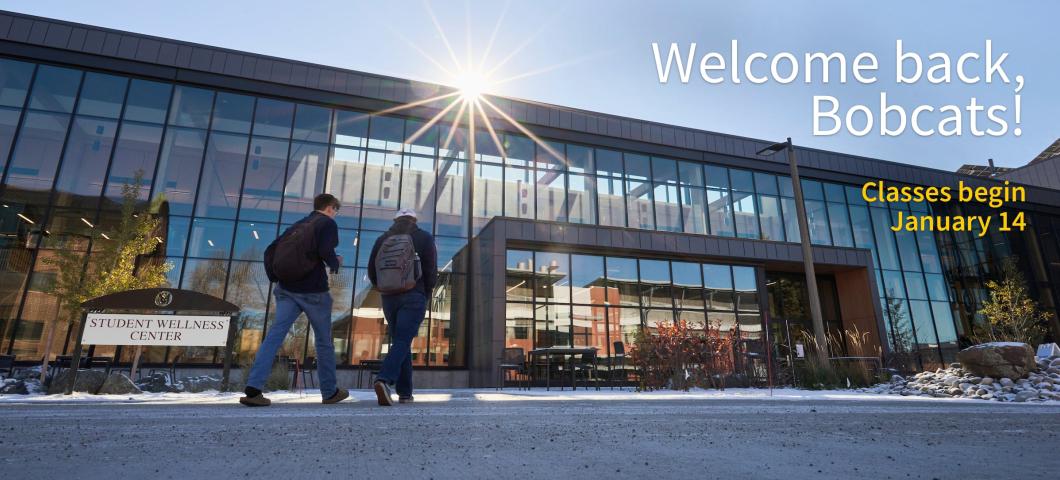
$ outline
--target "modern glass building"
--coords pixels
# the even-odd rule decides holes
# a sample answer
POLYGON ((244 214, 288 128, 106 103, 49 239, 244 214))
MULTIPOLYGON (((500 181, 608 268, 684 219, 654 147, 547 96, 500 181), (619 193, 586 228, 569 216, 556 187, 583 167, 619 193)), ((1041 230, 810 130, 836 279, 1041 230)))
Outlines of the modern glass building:
MULTIPOLYGON (((39 362, 52 329, 52 356, 70 352, 77 326, 54 321, 61 313, 47 289, 57 272, 46 262, 62 244, 91 252, 120 217, 121 188, 142 171, 141 212, 160 218, 160 248, 142 263, 170 263, 169 285, 222 297, 243 307, 238 350, 250 356, 272 322, 271 290, 261 264, 263 250, 285 227, 309 213, 313 196, 324 191, 339 197, 340 252, 348 265, 332 280, 334 344, 342 366, 386 355, 387 337, 378 295, 366 278, 368 250, 399 208, 412 207, 438 241, 440 280, 413 351, 414 364, 457 387, 495 385, 503 347, 594 346, 605 356, 661 322, 684 320, 738 329, 751 341, 768 339, 785 356, 811 331, 794 195, 785 155, 755 156, 769 142, 488 95, 470 104, 451 88, 0 11, 0 353, 39 362)), ((1060 338, 1056 312, 1060 265, 1060 191, 1027 185, 1027 201, 1005 207, 1026 214, 1026 230, 975 232, 894 232, 889 228, 899 214, 974 215, 994 213, 985 204, 867 203, 860 193, 864 182, 882 180, 893 186, 998 186, 997 180, 799 147, 797 153, 824 315, 836 355, 852 355, 853 337, 910 368, 928 368, 951 361, 983 318, 979 311, 1002 258, 1012 254, 1050 316, 1049 337, 1060 338)), ((153 347, 146 351, 149 364, 173 361, 198 368, 220 365, 217 349, 153 347)), ((305 321, 297 323, 284 352, 301 357, 315 356, 305 321)), ((98 345, 90 353, 130 361, 131 349, 98 345)))

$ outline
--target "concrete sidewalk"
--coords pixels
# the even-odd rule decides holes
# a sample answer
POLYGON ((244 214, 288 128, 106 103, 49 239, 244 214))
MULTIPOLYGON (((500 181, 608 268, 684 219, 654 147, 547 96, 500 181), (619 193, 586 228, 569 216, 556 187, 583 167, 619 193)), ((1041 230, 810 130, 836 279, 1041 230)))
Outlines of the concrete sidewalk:
POLYGON ((235 404, 235 395, 198 394, 204 402, 157 400, 133 403, 75 399, 0 403, 0 450, 5 478, 191 478, 549 478, 579 476, 583 478, 808 478, 978 478, 985 475, 1048 478, 1060 471, 1060 406, 960 401, 891 401, 878 395, 855 400, 827 398, 828 392, 792 399, 727 395, 710 398, 708 392, 680 393, 489 391, 419 391, 416 403, 387 408, 376 406, 370 391, 355 392, 353 401, 321 406, 318 395, 272 395, 274 406, 254 409, 235 404))

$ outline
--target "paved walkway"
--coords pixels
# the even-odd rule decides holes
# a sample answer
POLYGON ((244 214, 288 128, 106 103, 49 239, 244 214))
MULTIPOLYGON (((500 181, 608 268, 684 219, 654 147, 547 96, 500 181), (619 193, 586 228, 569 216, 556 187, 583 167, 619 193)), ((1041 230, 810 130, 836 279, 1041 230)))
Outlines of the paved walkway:
POLYGON ((855 478, 979 478, 984 475, 1052 478, 1060 468, 1060 405, 1003 404, 965 401, 900 401, 882 397, 833 398, 812 392, 799 399, 740 396, 738 390, 710 397, 711 392, 638 394, 630 392, 499 392, 491 391, 438 391, 417 393, 417 403, 386 408, 376 406, 369 391, 355 392, 353 400, 330 406, 319 405, 319 396, 275 395, 272 407, 252 409, 235 404, 235 395, 200 394, 173 401, 163 398, 100 402, 98 398, 0 400, 0 470, 5 478, 77 477, 82 478, 549 478, 579 476, 583 478, 855 478))

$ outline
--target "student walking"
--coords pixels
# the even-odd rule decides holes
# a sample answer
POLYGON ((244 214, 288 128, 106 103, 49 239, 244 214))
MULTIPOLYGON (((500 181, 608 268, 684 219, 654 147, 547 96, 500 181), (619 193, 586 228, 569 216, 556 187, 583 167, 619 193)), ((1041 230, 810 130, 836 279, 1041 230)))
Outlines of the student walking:
POLYGON ((411 209, 405 208, 397 212, 392 227, 375 241, 368 263, 368 277, 381 293, 382 308, 389 330, 392 343, 381 366, 374 388, 381 406, 392 406, 391 389, 395 384, 400 403, 411 403, 413 399, 411 344, 424 320, 428 302, 437 280, 437 252, 433 236, 417 226, 416 212, 411 209))
POLYGON ((334 217, 342 205, 331 194, 320 194, 314 198, 314 212, 291 226, 266 249, 264 257, 265 272, 271 282, 277 283, 273 291, 275 298, 275 321, 259 347, 245 390, 246 396, 240 399, 240 403, 249 406, 268 406, 272 402, 263 396, 262 392, 276 355, 295 320, 304 312, 314 332, 319 380, 324 404, 335 404, 349 397, 348 390, 336 388, 336 369, 334 349, 331 339, 331 317, 333 300, 330 294, 327 267, 336 274, 341 266, 342 258, 334 252, 338 244, 338 230, 334 217))

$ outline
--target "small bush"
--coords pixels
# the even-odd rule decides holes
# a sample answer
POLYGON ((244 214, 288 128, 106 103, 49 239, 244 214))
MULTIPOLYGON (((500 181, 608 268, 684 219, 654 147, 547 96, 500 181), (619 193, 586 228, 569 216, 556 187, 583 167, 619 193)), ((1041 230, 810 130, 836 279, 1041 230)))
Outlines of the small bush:
POLYGON ((641 385, 638 390, 649 391, 667 388, 686 391, 693 387, 724 390, 725 379, 734 373, 734 358, 743 336, 736 324, 730 333, 721 331, 721 322, 701 324, 693 324, 686 321, 679 321, 674 323, 664 322, 658 324, 656 333, 638 332, 631 353, 632 362, 642 371, 641 385))
MULTIPOLYGON (((268 377, 266 379, 264 387, 264 392, 271 392, 285 390, 291 390, 291 386, 289 374, 287 366, 279 363, 274 363, 268 377)), ((240 362, 239 367, 241 375, 239 379, 230 381, 230 391, 244 391, 252 369, 254 357, 249 355, 249 359, 245 358, 240 362)))

